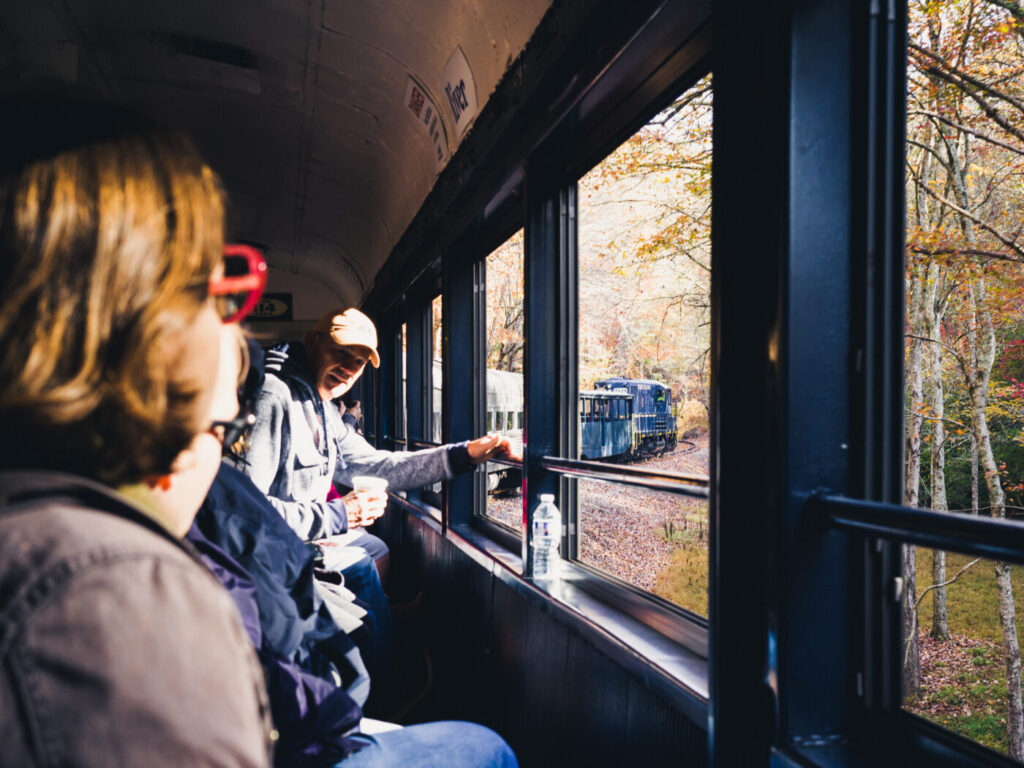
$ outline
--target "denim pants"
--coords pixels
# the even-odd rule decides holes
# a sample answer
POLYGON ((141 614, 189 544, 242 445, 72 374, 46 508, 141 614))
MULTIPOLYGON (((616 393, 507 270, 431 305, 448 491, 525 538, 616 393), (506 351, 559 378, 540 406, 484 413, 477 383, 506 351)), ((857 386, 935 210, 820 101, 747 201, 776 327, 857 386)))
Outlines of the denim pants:
POLYGON ((386 679, 391 673, 393 661, 394 631, 394 619, 373 560, 370 555, 364 555, 351 564, 342 569, 345 585, 358 599, 364 603, 371 614, 374 634, 374 652, 369 662, 371 678, 386 679))
POLYGON ((514 754, 501 737, 490 729, 473 723, 454 721, 440 721, 416 725, 372 735, 360 734, 352 738, 367 745, 340 762, 336 768, 383 768, 387 766, 400 766, 404 768, 426 768, 434 766, 441 768, 517 768, 518 764, 514 754))

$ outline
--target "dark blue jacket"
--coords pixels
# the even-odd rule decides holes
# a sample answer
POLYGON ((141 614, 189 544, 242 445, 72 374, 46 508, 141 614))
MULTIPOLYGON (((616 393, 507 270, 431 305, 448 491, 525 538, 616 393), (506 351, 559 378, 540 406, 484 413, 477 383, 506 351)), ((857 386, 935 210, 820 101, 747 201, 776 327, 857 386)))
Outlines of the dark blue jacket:
POLYGON ((215 544, 205 538, 195 523, 186 537, 194 546, 207 566, 229 593, 239 610, 243 623, 263 667, 274 723, 279 735, 273 762, 280 768, 299 768, 303 766, 332 766, 363 744, 346 739, 345 735, 357 729, 362 711, 344 689, 309 673, 271 646, 261 629, 263 619, 259 604, 259 591, 246 570, 215 544))
POLYGON ((205 538, 229 554, 244 567, 259 587, 255 595, 260 611, 262 631, 270 644, 284 655, 302 660, 309 649, 304 647, 304 636, 317 624, 319 603, 313 587, 313 552, 292 531, 243 472, 222 463, 215 480, 194 522, 205 538))
POLYGON ((250 575, 257 588, 255 598, 258 604, 262 632, 271 647, 314 674, 331 680, 333 670, 339 673, 345 686, 360 685, 358 678, 366 673, 361 663, 352 664, 353 642, 336 624, 314 587, 314 551, 296 535, 247 476, 227 463, 223 462, 193 525, 203 536, 237 561, 250 575))

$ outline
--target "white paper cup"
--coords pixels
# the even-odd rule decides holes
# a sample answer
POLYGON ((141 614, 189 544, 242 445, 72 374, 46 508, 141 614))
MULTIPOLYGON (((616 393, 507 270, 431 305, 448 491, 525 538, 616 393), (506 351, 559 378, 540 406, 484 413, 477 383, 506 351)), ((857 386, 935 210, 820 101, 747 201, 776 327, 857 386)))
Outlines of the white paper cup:
POLYGON ((370 476, 352 476, 352 483, 353 490, 360 494, 375 495, 382 495, 386 494, 388 483, 387 479, 370 476))
MULTIPOLYGON (((352 483, 353 489, 362 504, 366 504, 371 497, 386 497, 388 483, 386 479, 370 476, 352 476, 352 483)), ((360 524, 365 526, 373 523, 384 512, 383 507, 377 513, 370 513, 364 508, 360 516, 360 524)))

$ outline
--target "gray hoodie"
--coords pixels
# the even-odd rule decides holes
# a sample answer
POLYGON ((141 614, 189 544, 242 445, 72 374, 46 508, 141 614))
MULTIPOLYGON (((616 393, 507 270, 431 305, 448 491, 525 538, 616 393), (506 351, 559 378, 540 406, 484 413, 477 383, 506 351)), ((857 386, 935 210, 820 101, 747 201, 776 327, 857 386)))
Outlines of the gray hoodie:
POLYGON ((328 503, 326 498, 331 485, 352 486, 352 476, 368 475, 387 479, 391 492, 422 486, 453 477, 455 473, 471 468, 465 443, 414 452, 392 452, 376 449, 343 422, 337 408, 322 401, 313 382, 304 348, 298 344, 284 344, 266 352, 266 377, 255 403, 256 422, 249 437, 249 447, 239 466, 267 496, 292 529, 306 541, 347 531, 347 516, 340 498, 328 503))

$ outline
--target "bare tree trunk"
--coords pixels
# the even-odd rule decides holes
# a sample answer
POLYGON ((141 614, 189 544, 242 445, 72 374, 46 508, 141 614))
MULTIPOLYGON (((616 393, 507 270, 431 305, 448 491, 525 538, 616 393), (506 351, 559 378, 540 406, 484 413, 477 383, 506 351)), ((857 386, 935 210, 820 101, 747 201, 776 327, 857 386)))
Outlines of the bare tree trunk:
MULTIPOLYGON (((924 309, 928 330, 929 385, 928 390, 930 415, 932 419, 930 464, 931 508, 936 511, 948 511, 945 475, 945 456, 944 389, 942 375, 941 323, 945 312, 944 271, 935 262, 928 269, 928 282, 925 294, 924 309)), ((932 595, 932 620, 931 637, 946 642, 949 638, 946 592, 945 585, 934 588, 932 595)), ((932 584, 941 585, 946 582, 946 563, 945 552, 936 550, 932 554, 932 584)))
POLYGON ((997 562, 995 568, 999 598, 999 610, 1006 660, 1008 711, 1007 729, 1009 741, 1009 750, 1011 758, 1020 761, 1024 758, 1024 723, 1022 719, 1021 686, 1021 658, 1016 629, 1016 621, 1011 578, 1011 568, 1009 563, 997 562))
MULTIPOLYGON (((980 507, 979 468, 980 460, 978 438, 973 419, 972 420, 970 434, 972 483, 971 488, 971 514, 979 515, 980 507)), ((979 364, 977 338, 977 321, 972 293, 970 297, 970 305, 971 311, 968 319, 969 325, 967 340, 968 344, 970 371, 974 372, 979 370, 979 364)), ((970 390, 970 381, 968 385, 970 390)))
MULTIPOLYGON (((925 278, 922 264, 912 266, 910 289, 909 326, 911 336, 908 347, 907 376, 908 398, 906 479, 904 497, 904 504, 915 508, 919 503, 922 427, 923 423, 922 408, 924 399, 922 370, 923 366, 922 341, 914 336, 921 336, 921 320, 925 278)), ((920 653, 917 626, 916 545, 903 545, 904 601, 903 605, 904 633, 904 659, 903 688, 905 700, 917 699, 921 692, 920 653)))

